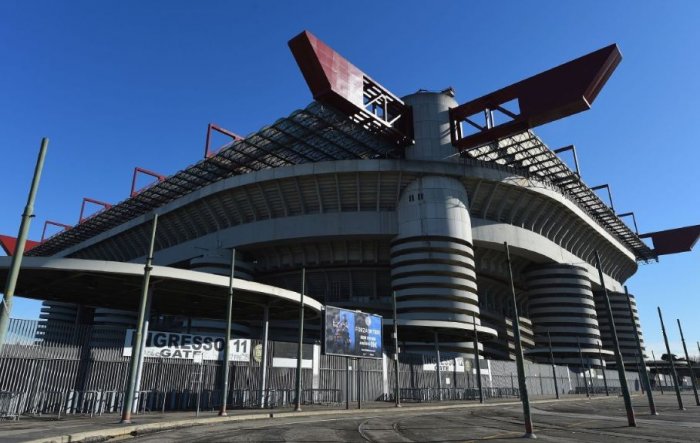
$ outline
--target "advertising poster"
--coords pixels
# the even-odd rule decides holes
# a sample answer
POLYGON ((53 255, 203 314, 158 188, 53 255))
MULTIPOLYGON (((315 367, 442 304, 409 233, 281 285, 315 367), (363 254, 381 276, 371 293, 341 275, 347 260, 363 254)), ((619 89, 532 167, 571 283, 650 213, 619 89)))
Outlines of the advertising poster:
POLYGON ((327 306, 325 313, 325 354, 367 358, 382 358, 382 316, 327 306))

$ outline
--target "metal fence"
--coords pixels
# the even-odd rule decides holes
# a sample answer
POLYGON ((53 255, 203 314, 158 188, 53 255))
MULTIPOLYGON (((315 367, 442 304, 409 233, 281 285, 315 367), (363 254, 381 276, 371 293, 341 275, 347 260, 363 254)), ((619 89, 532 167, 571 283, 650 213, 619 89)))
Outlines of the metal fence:
MULTIPOLYGON (((122 355, 124 330, 106 330, 85 326, 66 325, 64 329, 53 325, 51 330, 43 329, 40 322, 13 319, 0 358, 0 418, 15 418, 27 414, 59 417, 78 414, 91 416, 121 411, 130 359, 122 355)), ((386 357, 382 359, 357 359, 321 354, 319 345, 305 345, 304 358, 312 360, 312 367, 302 369, 302 403, 337 406, 345 402, 393 400, 395 381, 395 361, 386 357)), ((136 402, 137 413, 178 410, 216 410, 221 404, 220 380, 223 372, 222 362, 205 360, 201 365, 190 360, 146 358, 136 402)), ((403 401, 423 402, 478 399, 477 378, 473 361, 443 352, 439 366, 434 356, 403 353, 399 360, 400 394, 403 401)), ((262 363, 255 359, 245 362, 230 362, 228 404, 232 408, 277 408, 289 406, 294 402, 296 363, 283 367, 275 362, 275 356, 282 351, 296 355, 296 343, 268 341, 266 389, 260 390, 262 363)), ((483 397, 488 398, 517 398, 519 394, 516 365, 510 361, 481 360, 483 397)), ((554 368, 560 395, 583 393, 587 384, 592 395, 603 392, 602 373, 592 370, 585 375, 563 366, 554 368)), ((526 381, 531 395, 554 396, 552 366, 526 362, 526 381)), ((609 390, 615 392, 620 389, 616 371, 606 371, 609 390)), ((640 390, 637 373, 628 372, 629 389, 640 390)), ((252 347, 262 343, 258 340, 251 340, 252 347)))

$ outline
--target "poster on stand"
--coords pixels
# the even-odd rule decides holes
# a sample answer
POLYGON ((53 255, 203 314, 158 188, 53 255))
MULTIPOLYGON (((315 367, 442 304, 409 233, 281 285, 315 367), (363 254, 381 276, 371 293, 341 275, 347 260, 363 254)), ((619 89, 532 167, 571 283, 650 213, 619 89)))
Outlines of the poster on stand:
POLYGON ((382 358, 382 317, 377 315, 334 307, 326 305, 325 314, 325 326, 324 353, 328 355, 338 355, 363 358, 382 358))

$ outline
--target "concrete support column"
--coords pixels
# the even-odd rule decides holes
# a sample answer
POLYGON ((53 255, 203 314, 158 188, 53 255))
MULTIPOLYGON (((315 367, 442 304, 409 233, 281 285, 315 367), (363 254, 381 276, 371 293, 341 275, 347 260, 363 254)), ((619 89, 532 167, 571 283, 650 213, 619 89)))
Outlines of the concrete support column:
MULTIPOLYGON (((391 244, 391 267, 392 286, 396 293, 398 316, 407 324, 433 329, 441 322, 459 322, 479 325, 479 310, 470 218, 468 211, 468 198, 464 186, 455 179, 438 176, 426 176, 415 180, 403 190, 398 206, 398 234, 391 244)), ((459 349, 462 344, 444 342, 445 346, 459 349)), ((426 340, 429 336, 430 331, 426 329, 426 340)), ((465 347, 462 352, 472 351, 465 347)))
MULTIPOLYGON (((634 296, 623 293, 609 291, 608 293, 612 310, 614 323, 618 338, 620 349, 625 367, 631 369, 637 367, 640 357, 637 348, 632 321, 629 310, 628 299, 634 313, 634 319, 639 335, 642 352, 644 352, 644 346, 640 323, 637 311, 636 302, 634 296)), ((596 291, 594 294, 603 349, 613 349, 613 342, 611 330, 607 317, 606 307, 602 292, 596 291)), ((614 358, 610 357, 608 363, 609 368, 615 368, 614 358)))
MULTIPOLYGON (((562 264, 549 264, 531 268, 525 274, 529 312, 529 316, 533 324, 535 336, 535 348, 527 353, 543 362, 550 362, 550 354, 547 333, 551 333, 552 353, 557 364, 570 364, 578 366, 581 362, 578 353, 578 341, 581 345, 581 351, 589 364, 600 367, 598 346, 601 341, 595 303, 589 278, 585 269, 574 265, 562 264)), ((611 351, 603 349, 602 354, 612 355, 611 351)))

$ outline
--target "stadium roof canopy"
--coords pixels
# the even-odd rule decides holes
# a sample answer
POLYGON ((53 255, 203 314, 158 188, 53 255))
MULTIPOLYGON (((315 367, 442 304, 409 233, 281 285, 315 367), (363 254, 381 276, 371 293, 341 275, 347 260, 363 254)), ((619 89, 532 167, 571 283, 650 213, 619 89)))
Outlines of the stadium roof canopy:
MULTIPOLYGON (((373 132, 369 126, 349 119, 346 115, 326 105, 315 102, 302 110, 298 110, 255 133, 227 145, 216 154, 184 169, 156 183, 137 194, 90 217, 73 227, 51 237, 26 253, 30 256, 50 256, 162 206, 172 201, 222 179, 263 169, 304 163, 352 159, 402 158, 402 149, 381 135, 373 132)), ((496 164, 526 176, 548 182, 555 186, 634 253, 639 261, 649 261, 657 258, 653 251, 582 181, 577 173, 573 171, 530 130, 479 148, 463 152, 462 156, 472 161, 496 164)))
MULTIPOLYGON (((22 262, 22 270, 15 293, 24 297, 67 302, 125 310, 137 310, 144 275, 144 264, 93 260, 45 257, 25 257, 22 262)), ((228 295, 229 277, 162 266, 152 266, 150 287, 154 290, 152 310, 164 314, 201 316, 209 318, 220 318, 225 309, 228 295)), ((263 306, 269 305, 272 319, 294 319, 298 317, 299 293, 247 280, 234 279, 234 318, 238 321, 259 317, 263 306)), ((311 317, 319 317, 323 305, 310 297, 304 296, 304 305, 311 317)), ((12 257, 0 257, 0 284, 4 285, 12 257)))

